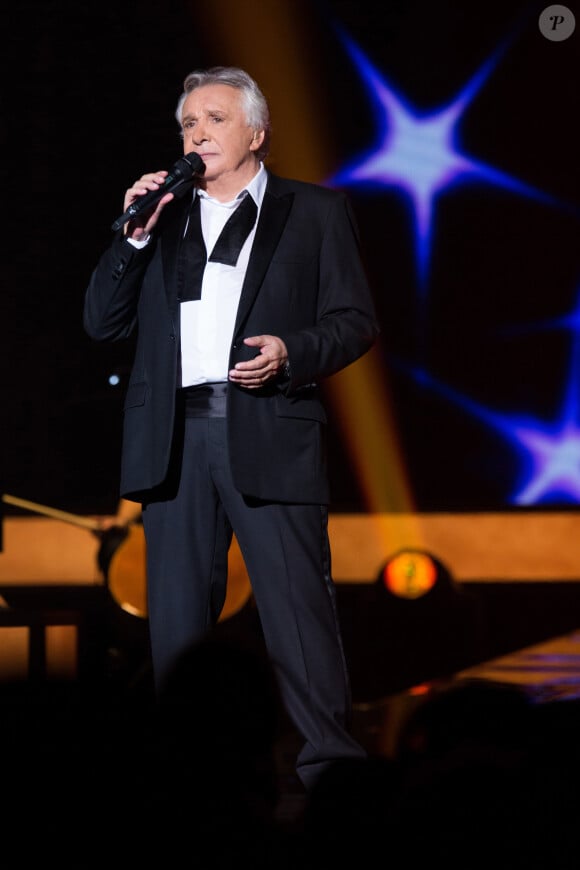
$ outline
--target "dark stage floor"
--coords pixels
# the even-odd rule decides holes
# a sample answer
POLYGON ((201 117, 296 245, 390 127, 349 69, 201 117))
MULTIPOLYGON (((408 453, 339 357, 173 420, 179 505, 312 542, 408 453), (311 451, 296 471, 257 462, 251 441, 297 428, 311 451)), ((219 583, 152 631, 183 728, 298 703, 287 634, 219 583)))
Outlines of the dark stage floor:
MULTIPOLYGON (((580 630, 548 640, 462 670, 445 679, 425 682, 396 693, 369 701, 357 701, 354 706, 354 733, 370 755, 393 759, 398 754, 401 734, 409 718, 422 704, 450 689, 476 685, 521 690, 534 706, 546 705, 569 701, 580 703, 580 630)), ((279 759, 281 772, 282 794, 278 810, 279 819, 292 823, 301 817, 305 800, 293 777, 293 762, 299 743, 293 731, 289 728, 279 744, 279 759)), ((566 706, 564 702, 561 707, 565 716, 566 706)), ((578 714, 574 703, 574 717, 578 714)))

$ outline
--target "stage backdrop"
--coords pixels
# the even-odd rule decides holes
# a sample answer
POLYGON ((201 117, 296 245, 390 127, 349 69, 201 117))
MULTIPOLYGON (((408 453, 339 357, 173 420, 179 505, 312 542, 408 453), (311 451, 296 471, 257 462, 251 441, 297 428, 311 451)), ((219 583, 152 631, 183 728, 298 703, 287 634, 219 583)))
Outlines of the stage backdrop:
POLYGON ((172 166, 182 149, 173 113, 187 72, 213 64, 241 64, 258 79, 271 103, 273 124, 272 170, 348 191, 359 223, 362 249, 383 330, 374 352, 326 385, 331 420, 329 450, 335 512, 575 510, 580 496, 580 222, 578 93, 580 21, 576 27, 572 7, 510 1, 481 4, 411 0, 384 3, 299 0, 245 4, 217 0, 208 6, 183 0, 81 3, 70 0, 23 0, 3 9, 3 139, 5 147, 1 372, 1 491, 80 513, 108 512, 116 505, 122 405, 132 346, 94 346, 82 330, 83 294, 94 263, 111 238, 111 223, 122 211, 124 190, 142 173, 172 166))

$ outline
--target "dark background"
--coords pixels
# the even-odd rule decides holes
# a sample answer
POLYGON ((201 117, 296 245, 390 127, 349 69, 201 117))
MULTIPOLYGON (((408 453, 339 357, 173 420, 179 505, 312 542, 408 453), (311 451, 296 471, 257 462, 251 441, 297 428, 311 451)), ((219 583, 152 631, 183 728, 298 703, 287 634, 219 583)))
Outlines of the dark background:
MULTIPOLYGON (((542 193, 543 200, 474 178, 440 191, 435 203, 431 255, 426 281, 418 279, 409 199, 395 186, 363 186, 341 180, 353 200, 382 329, 377 355, 385 373, 385 393, 372 401, 388 403, 413 501, 402 504, 385 491, 384 509, 440 511, 574 508, 579 498, 573 485, 580 474, 580 442, 576 437, 557 482, 521 503, 517 499, 536 470, 519 437, 518 420, 537 433, 557 430, 567 390, 572 396, 568 417, 571 428, 580 428, 575 351, 580 264, 578 85, 580 24, 568 40, 554 43, 541 35, 537 17, 546 4, 434 2, 297 2, 278 5, 297 25, 285 38, 292 43, 292 66, 265 26, 276 4, 257 2, 244 11, 246 30, 227 33, 228 17, 211 16, 200 4, 178 0, 85 4, 68 0, 25 0, 2 11, 3 276, 0 357, 2 407, 0 490, 64 510, 90 514, 114 510, 117 498, 122 399, 131 356, 130 345, 94 345, 82 331, 83 296, 93 265, 111 238, 110 224, 121 212, 125 189, 144 172, 172 166, 182 150, 173 114, 185 75, 192 69, 219 63, 244 65, 270 98, 274 124, 273 170, 329 184, 377 143, 377 109, 342 38, 347 35, 400 98, 424 115, 449 104, 486 63, 494 61, 457 125, 461 152, 542 193), (325 147, 324 171, 313 177, 312 151, 325 147), (285 102, 305 109, 293 117, 285 102), (108 384, 111 373, 121 376, 118 387, 108 384)), ((330 457, 335 511, 368 509, 344 434, 331 412, 330 457)), ((387 479, 394 456, 377 448, 365 458, 387 479)))

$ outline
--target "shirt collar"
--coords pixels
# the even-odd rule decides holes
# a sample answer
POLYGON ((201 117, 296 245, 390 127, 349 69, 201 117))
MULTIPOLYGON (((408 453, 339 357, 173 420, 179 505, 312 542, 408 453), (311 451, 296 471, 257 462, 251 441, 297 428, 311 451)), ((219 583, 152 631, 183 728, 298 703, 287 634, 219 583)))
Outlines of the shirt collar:
MULTIPOLYGON (((260 209, 264 197, 267 181, 267 173, 261 160, 258 171, 248 184, 239 192, 233 201, 237 203, 246 193, 250 194, 260 209)), ((197 192, 200 197, 210 200, 213 199, 203 189, 197 188, 197 192)))

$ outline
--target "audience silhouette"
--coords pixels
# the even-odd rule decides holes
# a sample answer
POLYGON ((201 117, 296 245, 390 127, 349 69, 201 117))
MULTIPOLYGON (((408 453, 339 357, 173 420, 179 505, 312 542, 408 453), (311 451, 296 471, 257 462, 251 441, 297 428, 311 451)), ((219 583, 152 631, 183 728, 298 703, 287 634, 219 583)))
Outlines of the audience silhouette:
POLYGON ((219 628, 180 657, 159 698, 104 683, 0 683, 0 744, 3 752, 0 809, 6 833, 3 862, 8 868, 51 858, 64 867, 95 868, 107 864, 188 861, 205 870, 222 870, 244 862, 255 868, 300 868, 349 867, 380 858, 413 870, 435 863, 451 870, 565 868, 577 864, 577 820, 580 814, 580 744, 580 700, 538 699, 526 687, 475 680, 458 680, 432 687, 411 709, 398 731, 392 754, 336 762, 324 772, 291 820, 279 820, 285 772, 280 767, 279 747, 288 724, 272 666, 260 645, 230 637, 219 628))

